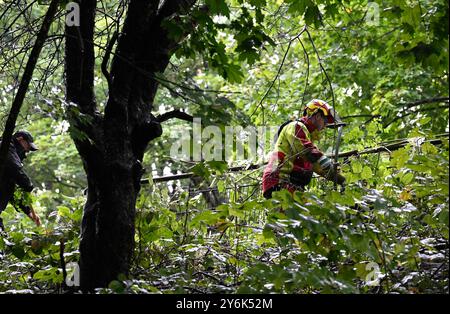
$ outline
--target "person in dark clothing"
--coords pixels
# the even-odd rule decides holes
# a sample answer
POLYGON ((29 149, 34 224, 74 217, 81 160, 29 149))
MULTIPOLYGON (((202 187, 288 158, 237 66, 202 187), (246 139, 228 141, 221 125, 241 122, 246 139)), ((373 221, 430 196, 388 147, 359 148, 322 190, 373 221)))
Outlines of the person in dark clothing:
MULTIPOLYGON (((6 207, 9 202, 15 209, 19 208, 39 226, 40 224, 40 218, 35 212, 30 202, 27 202, 27 197, 29 200, 29 194, 33 189, 34 187, 30 179, 23 169, 22 161, 26 158, 26 154, 31 151, 35 151, 38 149, 34 143, 32 135, 27 131, 18 131, 13 136, 9 149, 6 162, 3 179, 0 183, 0 214, 6 207), (15 195, 16 186, 20 188, 23 192, 20 198, 15 195)), ((0 217, 0 230, 3 230, 3 223, 0 217)))

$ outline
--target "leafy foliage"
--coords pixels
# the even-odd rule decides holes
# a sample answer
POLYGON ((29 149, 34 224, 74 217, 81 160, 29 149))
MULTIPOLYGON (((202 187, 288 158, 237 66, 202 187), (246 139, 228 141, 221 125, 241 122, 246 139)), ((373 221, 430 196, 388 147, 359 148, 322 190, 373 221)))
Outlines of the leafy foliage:
MULTIPOLYGON (((293 115, 301 114, 301 104, 313 97, 331 102, 347 123, 340 151, 358 150, 395 143, 406 138, 410 143, 400 149, 340 159, 340 165, 347 182, 346 192, 339 193, 324 179, 316 178, 304 193, 277 192, 271 200, 264 200, 259 190, 261 169, 229 172, 231 165, 248 165, 250 161, 198 162, 171 159, 170 152, 176 131, 186 134, 193 131, 183 121, 169 121, 163 125, 164 135, 150 144, 143 163, 147 170, 146 178, 181 172, 194 172, 195 178, 143 185, 136 207, 136 244, 130 277, 122 276, 97 293, 438 293, 448 293, 448 219, 449 215, 448 160, 448 104, 448 3, 439 0, 401 1, 376 1, 380 9, 378 26, 367 22, 368 1, 342 1, 205 0, 179 20, 165 20, 164 24, 170 36, 182 38, 189 33, 171 60, 171 65, 160 76, 161 85, 154 103, 156 115, 178 108, 201 119, 204 125, 218 125, 222 130, 228 125, 279 125, 293 115), (435 145, 426 140, 442 137, 442 144, 435 145)), ((35 228, 29 219, 9 206, 1 215, 7 231, 0 239, 0 292, 17 293, 61 292, 65 289, 60 252, 64 249, 64 263, 78 261, 79 229, 85 197, 86 178, 68 133, 78 131, 67 126, 71 115, 77 115, 64 100, 60 51, 65 45, 56 40, 61 27, 55 23, 52 37, 38 64, 37 78, 27 98, 20 126, 32 131, 40 148, 24 162, 37 187, 32 198, 45 227, 35 228)), ((15 15, 10 13, 0 20, 2 54, 0 75, 1 113, 6 113, 17 85, 17 78, 32 35, 14 36, 29 19, 36 24, 46 7, 38 4, 29 9, 29 16, 20 16, 12 28, 7 29, 15 15)), ((97 20, 99 46, 105 46, 114 21, 111 17, 121 12, 121 6, 114 1, 102 8, 110 14, 97 20)), ((97 68, 95 84, 101 111, 106 100, 106 82, 97 68)), ((330 153, 335 142, 335 133, 328 130, 317 145, 324 151, 330 153)), ((0 2, 0 12, 7 10, 6 2, 0 2)))

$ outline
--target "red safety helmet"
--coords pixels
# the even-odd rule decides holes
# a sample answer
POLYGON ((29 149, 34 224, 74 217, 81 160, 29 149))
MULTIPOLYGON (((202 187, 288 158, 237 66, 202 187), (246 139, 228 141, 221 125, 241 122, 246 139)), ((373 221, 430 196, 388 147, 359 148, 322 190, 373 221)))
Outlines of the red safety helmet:
POLYGON ((341 121, 338 115, 332 106, 331 106, 326 102, 322 100, 318 99, 313 99, 307 104, 306 105, 304 109, 303 115, 309 117, 315 114, 316 112, 321 111, 324 115, 328 124, 340 123, 341 121))

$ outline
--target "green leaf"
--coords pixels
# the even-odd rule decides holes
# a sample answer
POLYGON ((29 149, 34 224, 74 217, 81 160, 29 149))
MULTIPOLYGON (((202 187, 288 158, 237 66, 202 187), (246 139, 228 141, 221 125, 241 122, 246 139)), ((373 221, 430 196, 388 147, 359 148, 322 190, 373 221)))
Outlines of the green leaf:
POLYGON ((374 176, 373 175, 371 168, 367 166, 364 166, 364 167, 361 173, 361 178, 364 179, 370 179, 374 176))
POLYGON ((192 172, 197 175, 203 178, 207 178, 211 176, 211 174, 207 167, 206 168, 205 164, 200 162, 201 163, 198 163, 193 167, 191 169, 192 172))
POLYGON ((423 152, 426 154, 437 154, 438 152, 438 150, 435 145, 432 144, 428 142, 424 142, 421 147, 423 152))
POLYGON ((391 154, 391 164, 397 168, 398 169, 402 168, 409 159, 409 148, 407 147, 403 148, 402 148, 395 151, 391 154))
POLYGON ((59 270, 57 267, 47 267, 46 269, 40 270, 35 273, 34 272, 33 278, 40 281, 55 283, 62 283, 63 279, 63 274, 59 270))
POLYGON ((406 185, 410 183, 414 178, 414 176, 413 172, 405 172, 407 173, 403 173, 400 177, 401 182, 406 185))
POLYGON ((248 0, 248 2, 252 5, 256 7, 264 7, 266 5, 267 1, 268 0, 248 0))
POLYGON ((249 65, 253 65, 258 59, 259 61, 259 56, 258 52, 252 49, 240 53, 239 58, 239 60, 243 61, 245 60, 247 61, 249 65))
POLYGON ((263 230, 263 235, 266 240, 275 240, 276 238, 276 237, 271 227, 267 225, 266 225, 263 230))
POLYGON ((116 280, 112 280, 108 286, 108 287, 116 293, 123 293, 125 289, 125 285, 120 281, 116 280))
POLYGON ((215 170, 219 173, 217 174, 221 174, 227 171, 228 170, 228 166, 227 162, 223 161, 208 161, 207 164, 212 170, 215 170))
POLYGON ((407 5, 404 7, 404 11, 402 14, 401 21, 410 25, 416 28, 419 24, 421 19, 420 15, 421 15, 420 5, 416 5, 413 7, 407 5))
POLYGON ((224 78, 228 80, 231 83, 239 83, 243 80, 242 79, 244 76, 239 65, 229 64, 223 66, 224 74, 224 78))
POLYGON ((221 15, 228 17, 230 16, 230 11, 227 4, 226 4, 225 0, 207 0, 205 1, 208 6, 209 9, 212 14, 221 15))
POLYGON ((303 15, 305 11, 307 6, 310 2, 311 1, 301 0, 288 0, 285 2, 289 3, 289 7, 288 11, 289 13, 293 13, 301 16, 303 15))
POLYGON ((317 6, 318 5, 312 5, 307 7, 304 18, 307 25, 315 25, 316 27, 320 26, 320 22, 321 20, 320 16, 320 12, 317 6))
POLYGON ((59 206, 57 207, 58 213, 58 215, 62 217, 69 217, 71 215, 71 211, 68 207, 64 206, 59 206))
POLYGON ((245 214, 239 207, 231 206, 229 208, 229 213, 231 216, 235 216, 240 218, 244 218, 245 216, 245 214))
POLYGON ((191 221, 192 226, 199 226, 200 222, 202 222, 208 225, 211 225, 216 223, 220 218, 220 214, 209 210, 206 210, 196 215, 191 221))
POLYGON ((226 186, 224 181, 222 180, 221 180, 217 182, 217 188, 219 193, 222 193, 226 191, 226 186))
POLYGON ((353 173, 361 173, 363 169, 363 167, 359 160, 354 160, 351 164, 353 173))
POLYGON ((325 7, 326 12, 326 15, 331 17, 332 18, 339 14, 338 5, 339 4, 330 4, 325 7))
POLYGON ((15 245, 11 250, 14 256, 18 258, 20 260, 22 260, 25 255, 26 254, 24 249, 23 246, 19 245, 15 245))

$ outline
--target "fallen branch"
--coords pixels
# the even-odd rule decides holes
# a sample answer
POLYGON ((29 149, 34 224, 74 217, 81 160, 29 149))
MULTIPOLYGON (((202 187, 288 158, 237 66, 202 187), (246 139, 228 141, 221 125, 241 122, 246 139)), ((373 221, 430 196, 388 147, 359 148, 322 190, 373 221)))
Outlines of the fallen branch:
MULTIPOLYGON (((340 153, 338 154, 338 158, 347 158, 353 156, 357 156, 366 154, 370 154, 382 152, 390 152, 401 148, 411 143, 408 139, 404 139, 397 143, 366 149, 360 151, 356 150, 340 153)), ((157 177, 152 178, 153 183, 163 182, 177 180, 190 178, 196 174, 192 172, 187 173, 157 177)), ((251 170, 258 169, 263 167, 267 164, 265 163, 261 164, 252 164, 248 166, 241 166, 231 167, 227 170, 230 172, 235 172, 251 170)), ((424 141, 434 145, 438 145, 443 143, 443 139, 431 139, 433 140, 424 141)), ((140 184, 149 184, 150 180, 148 179, 142 179, 140 184)), ((442 137, 449 137, 449 133, 447 133, 442 135, 442 137)), ((333 155, 329 155, 329 157, 333 157, 333 155)))

